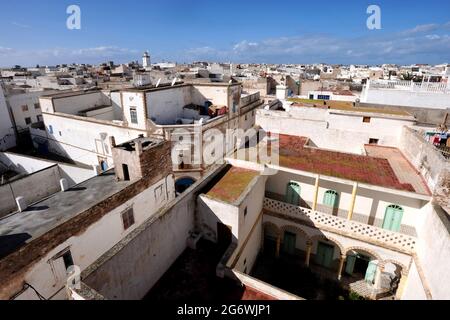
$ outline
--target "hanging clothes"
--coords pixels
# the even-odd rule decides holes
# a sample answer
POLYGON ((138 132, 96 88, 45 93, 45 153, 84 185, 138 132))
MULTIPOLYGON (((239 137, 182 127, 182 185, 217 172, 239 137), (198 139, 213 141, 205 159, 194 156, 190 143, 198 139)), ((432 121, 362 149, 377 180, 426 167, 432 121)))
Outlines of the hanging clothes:
POLYGON ((434 134, 433 143, 433 144, 437 146, 438 145, 440 145, 440 136, 441 135, 437 134, 435 136, 434 134))

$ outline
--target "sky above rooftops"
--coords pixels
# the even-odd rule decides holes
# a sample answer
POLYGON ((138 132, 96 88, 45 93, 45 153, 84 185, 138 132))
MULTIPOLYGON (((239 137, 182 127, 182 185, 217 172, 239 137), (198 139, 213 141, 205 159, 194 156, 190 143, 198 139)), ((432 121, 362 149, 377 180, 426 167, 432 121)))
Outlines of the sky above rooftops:
POLYGON ((50 65, 65 63, 96 63, 112 60, 118 62, 141 61, 143 50, 149 50, 153 61, 176 61, 180 63, 198 60, 251 63, 293 63, 370 64, 393 63, 402 64, 425 63, 433 64, 450 63, 450 2, 446 0, 410 1, 398 1, 380 0, 376 1, 356 0, 337 1, 261 0, 236 1, 191 0, 113 1, 30 0, 25 2, 3 1, 0 13, 0 66, 5 67, 17 64, 25 66, 50 65), (68 5, 77 4, 81 10, 81 30, 69 30, 66 26, 68 5), (368 30, 366 23, 369 16, 366 11, 370 4, 377 4, 381 10, 381 30, 368 30))

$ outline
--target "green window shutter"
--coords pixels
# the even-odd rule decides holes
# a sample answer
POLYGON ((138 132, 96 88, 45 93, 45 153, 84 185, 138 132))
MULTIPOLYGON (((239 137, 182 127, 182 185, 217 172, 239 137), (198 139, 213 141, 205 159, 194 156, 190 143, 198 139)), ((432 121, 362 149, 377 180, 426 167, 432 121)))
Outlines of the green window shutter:
POLYGON ((337 208, 338 206, 338 194, 336 191, 332 190, 329 190, 325 192, 323 202, 324 205, 329 206, 333 208, 337 208))
POLYGON ((284 252, 288 254, 292 255, 295 253, 296 235, 292 233, 288 232, 285 232, 284 236, 283 247, 284 252))
POLYGON ((332 264, 334 252, 334 247, 324 243, 320 242, 318 244, 316 257, 316 261, 318 264, 328 268, 330 268, 332 264))
POLYGON ((294 182, 290 182, 287 186, 286 197, 286 202, 294 205, 298 206, 300 202, 300 186, 298 183, 294 182))
POLYGON ((347 255, 346 266, 345 272, 350 275, 354 274, 353 273, 356 260, 357 257, 353 255, 349 255, 348 257, 347 255))
POLYGON ((365 281, 369 283, 373 283, 374 282, 377 269, 377 264, 375 261, 371 261, 368 266, 365 277, 365 281))
POLYGON ((403 215, 403 208, 397 205, 391 205, 386 208, 386 210, 385 215, 383 223, 383 229, 384 229, 397 232, 400 231, 401 223, 403 215))

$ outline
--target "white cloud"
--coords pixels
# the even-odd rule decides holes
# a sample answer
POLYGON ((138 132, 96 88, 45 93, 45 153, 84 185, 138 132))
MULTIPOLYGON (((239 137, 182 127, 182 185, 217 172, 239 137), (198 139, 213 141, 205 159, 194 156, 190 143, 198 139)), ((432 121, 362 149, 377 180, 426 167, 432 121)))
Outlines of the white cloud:
POLYGON ((414 28, 406 30, 401 33, 405 34, 414 34, 428 32, 433 31, 439 28, 441 26, 438 24, 433 24, 435 23, 431 24, 418 25, 414 28))
POLYGON ((450 50, 450 36, 446 34, 444 24, 426 24, 399 33, 383 35, 368 32, 365 37, 353 38, 346 38, 327 35, 307 35, 291 37, 282 37, 266 39, 260 41, 242 40, 225 49, 219 50, 209 47, 208 50, 195 49, 189 50, 195 56, 193 60, 220 60, 242 62, 305 63, 319 62, 340 63, 363 63, 376 64, 388 62, 396 63, 441 62, 448 59, 450 50), (426 35, 422 34, 431 30, 435 32, 426 35))
POLYGON ((431 35, 426 35, 426 38, 430 40, 439 40, 441 37, 439 35, 433 34, 431 35))
POLYGON ((24 24, 13 21, 12 23, 11 21, 11 24, 18 27, 27 29, 31 28, 31 26, 24 24))
POLYGON ((51 65, 76 62, 83 63, 97 63, 104 62, 108 60, 120 60, 120 62, 128 62, 139 58, 139 51, 133 49, 123 48, 115 46, 102 46, 87 48, 72 49, 70 48, 55 48, 35 50, 16 49, 3 47, 0 46, 0 66, 6 67, 17 64, 25 66, 32 66, 37 64, 44 65, 51 65))

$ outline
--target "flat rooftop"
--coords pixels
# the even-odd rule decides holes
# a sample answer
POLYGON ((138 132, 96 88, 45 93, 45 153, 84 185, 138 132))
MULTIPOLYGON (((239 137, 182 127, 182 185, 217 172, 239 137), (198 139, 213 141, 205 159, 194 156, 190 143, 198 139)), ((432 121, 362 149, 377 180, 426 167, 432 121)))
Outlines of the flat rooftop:
POLYGON ((207 195, 211 197, 225 202, 232 203, 239 199, 242 194, 250 184, 255 177, 259 176, 259 172, 242 168, 232 167, 214 186, 207 194, 207 195))
POLYGON ((0 259, 19 249, 24 245, 41 236, 56 227, 66 222, 100 202, 117 193, 125 188, 133 182, 127 181, 116 181, 114 169, 103 174, 90 179, 72 188, 65 192, 59 192, 44 200, 34 204, 25 211, 15 213, 5 218, 0 220, 0 259))
POLYGON ((393 147, 389 147, 374 145, 365 145, 365 150, 368 156, 379 158, 387 159, 391 167, 394 171, 397 177, 401 183, 407 183, 411 184, 416 192, 421 194, 432 195, 424 179, 421 175, 413 166, 407 159, 399 149, 393 147))
POLYGON ((76 96, 93 93, 100 92, 101 92, 101 89, 97 88, 91 88, 93 89, 80 90, 72 91, 74 90, 58 92, 58 93, 49 94, 41 96, 41 98, 51 99, 55 99, 71 97, 76 96))
POLYGON ((136 150, 136 146, 137 144, 141 144, 143 152, 144 151, 146 151, 160 145, 164 143, 164 140, 151 137, 140 137, 142 138, 137 138, 127 142, 121 144, 116 146, 115 148, 124 149, 122 150, 130 151, 134 151, 136 150))
POLYGON ((413 117, 412 115, 406 111, 389 109, 360 107, 354 107, 352 102, 343 101, 323 100, 316 100, 293 98, 291 98, 287 101, 294 102, 293 106, 298 108, 304 107, 336 110, 341 111, 355 112, 362 113, 383 114, 393 116, 413 117))
POLYGON ((279 134, 279 160, 280 166, 302 171, 310 172, 349 180, 383 187, 396 189, 404 191, 415 192, 414 187, 408 182, 403 183, 399 180, 387 159, 373 157, 320 149, 305 146, 309 138, 279 134))

